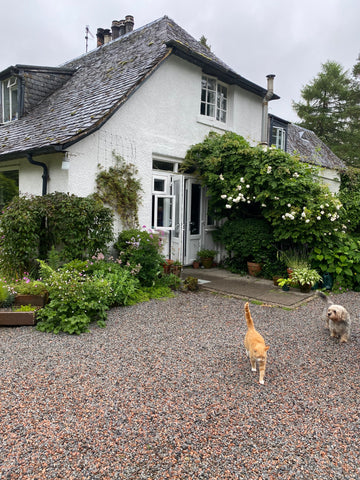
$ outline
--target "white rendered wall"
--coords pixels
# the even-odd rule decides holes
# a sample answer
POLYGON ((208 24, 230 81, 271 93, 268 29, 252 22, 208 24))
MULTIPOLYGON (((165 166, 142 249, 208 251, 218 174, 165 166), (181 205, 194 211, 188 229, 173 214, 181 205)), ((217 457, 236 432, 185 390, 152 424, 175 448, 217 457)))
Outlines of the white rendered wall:
POLYGON ((136 165, 144 193, 139 217, 140 225, 151 226, 152 179, 152 163, 153 153, 182 160, 190 146, 203 141, 209 131, 214 130, 223 133, 226 129, 234 131, 255 142, 261 141, 262 99, 237 87, 230 88, 229 111, 229 121, 227 125, 212 122, 208 117, 199 116, 202 69, 172 55, 159 67, 104 125, 100 130, 69 148, 68 153, 70 164, 68 175, 68 192, 83 196, 93 193, 95 186, 95 179, 98 163, 107 168, 113 164, 113 150, 128 162, 136 165))

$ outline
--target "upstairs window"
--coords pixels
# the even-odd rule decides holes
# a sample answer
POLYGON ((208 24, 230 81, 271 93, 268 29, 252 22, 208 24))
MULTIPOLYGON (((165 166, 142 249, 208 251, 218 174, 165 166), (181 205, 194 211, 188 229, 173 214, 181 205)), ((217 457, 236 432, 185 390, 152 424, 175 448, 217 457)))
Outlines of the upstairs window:
POLYGON ((227 87, 223 84, 219 83, 215 78, 203 75, 202 78, 201 101, 201 105, 200 110, 201 115, 205 115, 213 118, 221 122, 226 123, 227 111, 227 87))
POLYGON ((17 78, 13 76, 1 82, 1 91, 2 121, 3 123, 8 122, 14 120, 18 118, 18 100, 17 102, 18 94, 18 87, 17 78))
POLYGON ((273 145, 277 148, 285 151, 286 130, 284 128, 280 127, 275 127, 275 125, 272 129, 272 132, 271 145, 273 145))

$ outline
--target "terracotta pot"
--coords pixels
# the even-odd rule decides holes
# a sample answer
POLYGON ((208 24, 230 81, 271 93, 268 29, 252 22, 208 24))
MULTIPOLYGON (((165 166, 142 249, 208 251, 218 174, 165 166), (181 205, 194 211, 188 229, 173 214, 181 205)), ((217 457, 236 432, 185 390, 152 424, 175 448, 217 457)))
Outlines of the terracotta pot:
POLYGON ((260 263, 252 262, 247 262, 248 271, 249 275, 254 276, 258 276, 261 271, 262 268, 260 263))
POLYGON ((292 278, 293 269, 289 267, 287 269, 288 278, 292 278))
POLYGON ((213 258, 201 258, 201 262, 205 269, 206 268, 211 268, 213 264, 213 258))
POLYGON ((200 262, 196 261, 195 262, 194 260, 192 265, 194 269, 198 269, 200 266, 200 262))
POLYGON ((278 280, 283 277, 279 276, 273 276, 273 282, 274 286, 278 286, 278 280))
POLYGON ((311 284, 302 284, 304 285, 299 285, 300 292, 303 293, 309 293, 311 289, 311 284))

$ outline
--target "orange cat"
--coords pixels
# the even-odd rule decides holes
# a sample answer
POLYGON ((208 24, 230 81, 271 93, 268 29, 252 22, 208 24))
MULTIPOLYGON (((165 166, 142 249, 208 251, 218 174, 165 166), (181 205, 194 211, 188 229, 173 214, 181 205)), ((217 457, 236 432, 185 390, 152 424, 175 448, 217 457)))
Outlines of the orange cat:
POLYGON ((263 338, 256 330, 251 316, 249 306, 248 301, 245 305, 245 316, 248 329, 245 337, 244 342, 247 354, 250 359, 251 367, 252 371, 256 371, 256 363, 259 367, 259 383, 264 385, 264 379, 266 364, 267 355, 267 351, 270 347, 265 344, 265 342, 263 338))

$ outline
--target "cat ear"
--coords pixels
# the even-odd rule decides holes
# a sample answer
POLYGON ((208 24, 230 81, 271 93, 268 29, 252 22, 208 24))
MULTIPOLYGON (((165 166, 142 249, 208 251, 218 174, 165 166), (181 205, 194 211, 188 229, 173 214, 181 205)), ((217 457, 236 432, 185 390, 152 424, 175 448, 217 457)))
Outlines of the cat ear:
POLYGON ((271 346, 266 346, 265 349, 265 351, 268 351, 270 347, 271 346))

